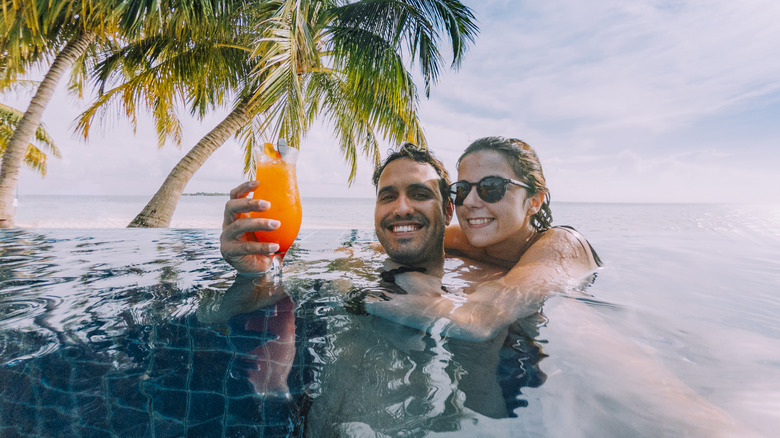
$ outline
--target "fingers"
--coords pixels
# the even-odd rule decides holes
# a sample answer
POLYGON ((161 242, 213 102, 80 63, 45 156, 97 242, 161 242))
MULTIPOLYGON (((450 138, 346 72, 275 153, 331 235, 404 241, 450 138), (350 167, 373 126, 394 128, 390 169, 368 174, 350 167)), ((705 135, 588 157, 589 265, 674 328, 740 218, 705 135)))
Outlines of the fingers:
POLYGON ((227 201, 224 212, 223 229, 231 223, 236 220, 236 219, 240 213, 259 212, 267 211, 271 206, 270 202, 259 199, 254 199, 238 198, 227 201))
POLYGON ((252 255, 270 255, 276 253, 279 249, 279 245, 275 243, 265 242, 243 241, 233 241, 220 246, 221 251, 224 259, 231 259, 243 256, 252 255))
POLYGON ((230 195, 230 199, 235 199, 242 198, 246 197, 249 193, 253 191, 259 186, 260 182, 258 181, 248 181, 243 183, 231 190, 230 195))
POLYGON ((281 225, 280 221, 272 219, 260 218, 239 218, 226 225, 223 226, 223 231, 221 237, 221 241, 242 240, 246 239, 240 239, 245 233, 257 231, 271 231, 279 228, 281 225))

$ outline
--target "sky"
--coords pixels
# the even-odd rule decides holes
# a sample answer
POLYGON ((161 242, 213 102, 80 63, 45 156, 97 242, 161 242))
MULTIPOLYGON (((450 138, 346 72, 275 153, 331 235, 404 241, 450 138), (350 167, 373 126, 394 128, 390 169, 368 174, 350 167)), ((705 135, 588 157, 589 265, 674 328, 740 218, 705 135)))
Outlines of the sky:
MULTIPOLYGON (((480 32, 459 69, 443 71, 429 98, 420 95, 420 112, 428 144, 456 179, 456 160, 470 141, 493 134, 521 139, 537 149, 554 202, 675 202, 780 203, 780 48, 780 3, 775 0, 532 0, 464 1, 475 13, 480 32)), ((51 159, 45 179, 27 170, 20 175, 19 195, 46 194, 153 195, 178 160, 228 113, 218 110, 202 120, 192 119, 184 109, 185 136, 180 149, 170 144, 158 150, 154 129, 148 118, 142 118, 134 134, 127 121, 110 117, 84 141, 74 134, 74 119, 90 102, 70 96, 61 85, 42 120, 63 153, 62 159, 51 159)), ((363 159, 354 185, 347 185, 348 169, 327 126, 317 126, 304 139, 297 168, 302 197, 372 197, 375 193, 370 181, 373 165, 363 159)), ((243 160, 238 142, 231 140, 221 147, 196 174, 184 192, 227 192, 243 180, 243 160)), ((2 95, 2 102, 24 110, 31 96, 17 93, 2 95)), ((382 146, 383 158, 390 145, 382 146)))

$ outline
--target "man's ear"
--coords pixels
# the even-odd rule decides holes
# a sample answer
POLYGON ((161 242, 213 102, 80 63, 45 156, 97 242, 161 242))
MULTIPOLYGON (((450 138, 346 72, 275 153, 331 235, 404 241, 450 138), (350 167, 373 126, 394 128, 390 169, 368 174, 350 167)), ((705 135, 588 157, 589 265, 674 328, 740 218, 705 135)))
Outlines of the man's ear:
POLYGON ((452 219, 454 212, 454 205, 449 199, 445 201, 445 225, 449 225, 452 219))

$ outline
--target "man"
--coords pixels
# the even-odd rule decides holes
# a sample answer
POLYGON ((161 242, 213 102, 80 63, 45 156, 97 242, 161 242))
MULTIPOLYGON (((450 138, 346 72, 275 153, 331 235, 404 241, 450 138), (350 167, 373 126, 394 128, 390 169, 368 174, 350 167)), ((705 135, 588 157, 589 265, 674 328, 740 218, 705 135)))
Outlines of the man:
MULTIPOLYGON (((392 262, 410 268, 415 268, 439 277, 443 274, 444 251, 443 246, 444 230, 452 218, 453 208, 448 195, 450 182, 448 173, 440 161, 433 157, 428 150, 406 143, 397 151, 389 155, 381 166, 376 169, 373 179, 377 192, 375 211, 375 228, 378 239, 392 262)), ((278 220, 240 217, 240 213, 267 211, 271 204, 264 200, 245 198, 258 184, 257 180, 241 184, 230 192, 230 200, 226 203, 220 247, 224 259, 234 267, 241 276, 259 276, 271 268, 271 256, 278 248, 278 244, 256 241, 250 231, 273 230, 281 226, 278 220)), ((404 272, 405 267, 394 272, 404 272)))

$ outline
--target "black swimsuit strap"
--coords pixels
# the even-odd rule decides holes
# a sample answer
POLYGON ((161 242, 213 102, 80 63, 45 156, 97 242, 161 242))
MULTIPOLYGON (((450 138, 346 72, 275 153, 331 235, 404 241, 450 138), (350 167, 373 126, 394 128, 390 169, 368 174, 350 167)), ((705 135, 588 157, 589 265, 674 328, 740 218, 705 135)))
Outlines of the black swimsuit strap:
POLYGON ((521 257, 529 248, 541 238, 543 233, 548 230, 544 230, 539 232, 534 232, 532 235, 525 244, 523 249, 521 253, 521 257))
POLYGON ((560 228, 566 230, 570 232, 575 236, 580 244, 587 253, 587 250, 582 242, 583 239, 587 244, 590 251, 593 256, 594 260, 598 267, 602 267, 603 263, 593 247, 588 240, 583 237, 580 233, 576 231, 576 229, 570 226, 561 225, 559 226, 555 226, 552 228, 560 228))
POLYGON ((423 273, 426 272, 426 268, 420 267, 401 266, 398 268, 380 272, 380 276, 383 281, 389 283, 395 284, 395 276, 407 272, 419 272, 423 273))

